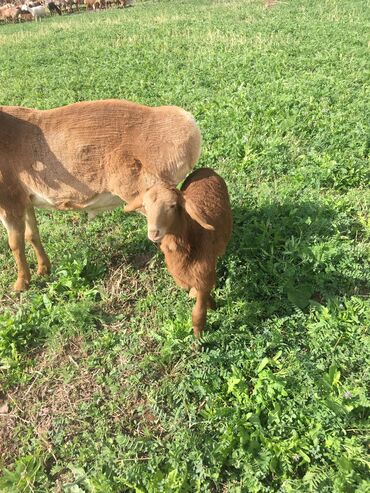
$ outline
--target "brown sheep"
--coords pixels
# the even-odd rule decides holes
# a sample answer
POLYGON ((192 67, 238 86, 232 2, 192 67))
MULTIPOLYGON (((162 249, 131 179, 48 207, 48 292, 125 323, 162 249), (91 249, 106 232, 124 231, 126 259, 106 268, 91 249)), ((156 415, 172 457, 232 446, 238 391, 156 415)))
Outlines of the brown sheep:
POLYGON ((86 7, 86 10, 92 10, 94 9, 94 5, 96 1, 97 0, 84 0, 84 3, 86 7))
POLYGON ((99 9, 100 10, 103 8, 105 8, 105 0, 84 0, 84 4, 86 5, 86 10, 93 10, 95 11, 99 9))
POLYGON ((7 22, 11 22, 10 21, 14 22, 19 19, 18 18, 20 12, 20 8, 13 5, 8 4, 1 7, 0 8, 0 20, 3 20, 7 22))
POLYGON ((189 295, 196 298, 196 303, 192 312, 192 321, 195 338, 201 338, 205 324, 207 308, 214 308, 214 302, 210 294, 216 282, 216 263, 219 256, 223 255, 231 235, 232 227, 232 218, 229 197, 226 185, 223 179, 211 169, 203 168, 197 170, 187 177, 179 192, 173 185, 165 183, 157 183, 127 205, 124 210, 128 212, 143 207, 147 218, 149 239, 160 244, 160 248, 164 254, 167 268, 180 287, 190 290, 189 295))
POLYGON ((15 290, 20 291, 29 288, 30 272, 25 255, 25 239, 31 243, 37 255, 39 275, 47 274, 50 269, 50 262, 41 244, 33 207, 48 208, 62 210, 84 210, 92 217, 102 211, 112 209, 133 198, 157 182, 165 180, 175 184, 180 182, 193 167, 199 158, 201 141, 200 132, 193 117, 181 108, 174 106, 150 107, 122 100, 103 100, 99 101, 78 103, 49 110, 36 110, 13 106, 0 106, 0 218, 8 232, 9 244, 17 263, 18 273, 15 290))
POLYGON ((31 13, 32 12, 20 10, 18 17, 19 21, 22 22, 32 21, 33 19, 33 17, 31 13))

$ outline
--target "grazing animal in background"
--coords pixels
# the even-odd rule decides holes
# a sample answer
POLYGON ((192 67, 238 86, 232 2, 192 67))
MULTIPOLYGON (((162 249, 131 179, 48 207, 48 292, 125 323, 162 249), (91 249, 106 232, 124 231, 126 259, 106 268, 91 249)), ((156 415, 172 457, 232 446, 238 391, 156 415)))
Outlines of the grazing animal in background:
POLYGON ((93 6, 94 10, 98 10, 97 9, 101 10, 106 8, 106 4, 105 0, 96 0, 93 6))
POLYGON ((13 5, 7 4, 1 7, 0 8, 0 20, 3 20, 7 22, 15 22, 18 18, 20 12, 20 8, 13 5))
POLYGON ((32 21, 33 20, 33 16, 32 15, 29 11, 25 11, 21 9, 18 15, 18 19, 22 22, 32 21))
POLYGON ((28 6, 27 10, 31 13, 33 17, 36 22, 40 21, 41 23, 42 18, 46 16, 47 14, 46 8, 42 5, 41 5, 33 7, 29 6, 28 6))
POLYGON ((14 287, 18 292, 27 289, 30 282, 30 272, 25 255, 25 239, 31 243, 37 255, 38 273, 42 275, 50 272, 50 262, 41 244, 33 206, 61 210, 85 210, 91 218, 101 211, 112 209, 133 198, 159 181, 167 181, 177 185, 194 166, 200 155, 201 137, 199 129, 193 117, 187 111, 175 106, 150 107, 123 100, 103 100, 91 102, 81 102, 49 110, 37 110, 14 106, 0 106, 0 218, 8 232, 9 244, 15 258, 18 270, 18 277, 14 287))
POLYGON ((101 9, 105 8, 105 0, 84 0, 84 4, 86 5, 86 10, 92 10, 94 11, 99 10, 103 10, 101 9))
POLYGON ((79 0, 59 0, 59 6, 61 10, 62 11, 70 13, 73 13, 74 9, 78 12, 79 12, 80 8, 79 0))
POLYGON ((95 10, 94 6, 96 2, 96 0, 84 0, 84 4, 86 5, 86 10, 95 10))
POLYGON ((79 0, 66 0, 67 7, 68 9, 72 14, 73 11, 73 9, 74 7, 77 12, 79 12, 80 8, 79 4, 79 0))
POLYGON ((232 217, 228 192, 225 182, 216 172, 208 168, 203 168, 195 171, 187 177, 180 191, 170 184, 161 182, 154 185, 127 205, 124 210, 128 212, 143 207, 147 218, 149 239, 160 244, 160 248, 164 254, 167 268, 180 287, 190 290, 189 295, 196 298, 196 302, 192 312, 192 321, 195 338, 201 337, 205 326, 207 309, 214 308, 214 302, 210 294, 216 282, 216 263, 219 256, 223 255, 231 235, 232 227, 232 217))
POLYGON ((48 2, 47 5, 49 10, 52 15, 55 14, 57 14, 61 16, 62 14, 61 10, 57 4, 53 2, 48 2))

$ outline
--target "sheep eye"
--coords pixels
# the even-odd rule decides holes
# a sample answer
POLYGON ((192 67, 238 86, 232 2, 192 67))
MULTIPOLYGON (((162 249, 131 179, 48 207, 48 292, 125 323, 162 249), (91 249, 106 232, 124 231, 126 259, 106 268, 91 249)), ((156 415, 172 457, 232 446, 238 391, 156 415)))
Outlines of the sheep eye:
POLYGON ((175 202, 174 204, 172 204, 170 205, 170 209, 174 209, 176 206, 175 202))

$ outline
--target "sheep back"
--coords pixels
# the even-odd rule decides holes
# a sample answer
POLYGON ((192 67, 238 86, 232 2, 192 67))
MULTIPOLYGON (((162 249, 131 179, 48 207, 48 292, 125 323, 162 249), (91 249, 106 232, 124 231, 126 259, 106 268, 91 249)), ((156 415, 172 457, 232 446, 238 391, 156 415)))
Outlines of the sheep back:
MULTIPOLYGON (((220 256, 224 253, 232 232, 232 216, 228 191, 225 181, 213 170, 209 168, 201 168, 191 173, 183 183, 181 187, 185 200, 190 199, 204 219, 215 228, 215 231, 208 231, 199 226, 196 231, 199 241, 201 240, 200 235, 206 240, 207 249, 213 250, 216 256, 220 256), (207 244, 212 237, 212 245, 207 244)), ((194 241, 196 244, 197 240, 195 237, 194 241)))

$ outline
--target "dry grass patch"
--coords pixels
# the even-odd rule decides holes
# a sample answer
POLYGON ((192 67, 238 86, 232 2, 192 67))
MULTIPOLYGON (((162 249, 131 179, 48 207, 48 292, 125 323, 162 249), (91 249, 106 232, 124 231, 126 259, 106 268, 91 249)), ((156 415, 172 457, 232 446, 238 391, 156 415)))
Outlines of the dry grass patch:
POLYGON ((83 337, 74 337, 59 351, 48 357, 42 352, 37 358, 37 362, 33 368, 29 370, 30 383, 16 387, 6 394, 0 396, 0 454, 5 465, 11 462, 19 455, 19 447, 22 437, 22 432, 25 427, 32 429, 48 451, 53 451, 47 436, 57 418, 64 417, 70 420, 69 432, 71 436, 79 427, 78 408, 82 402, 88 402, 99 387, 96 383, 95 378, 97 371, 90 371, 81 364, 83 360, 87 355, 83 346, 83 337), (68 374, 69 378, 62 378, 63 370, 68 374), (75 368, 74 375, 71 374, 71 366, 75 368))
POLYGON ((124 310, 126 316, 131 313, 136 301, 141 297, 144 297, 151 288, 151 281, 144 282, 141 278, 141 273, 146 270, 152 268, 154 260, 152 252, 137 253, 128 259, 123 259, 119 255, 116 260, 113 256, 110 265, 102 284, 102 292, 104 301, 103 310, 109 314, 113 314, 124 310))

